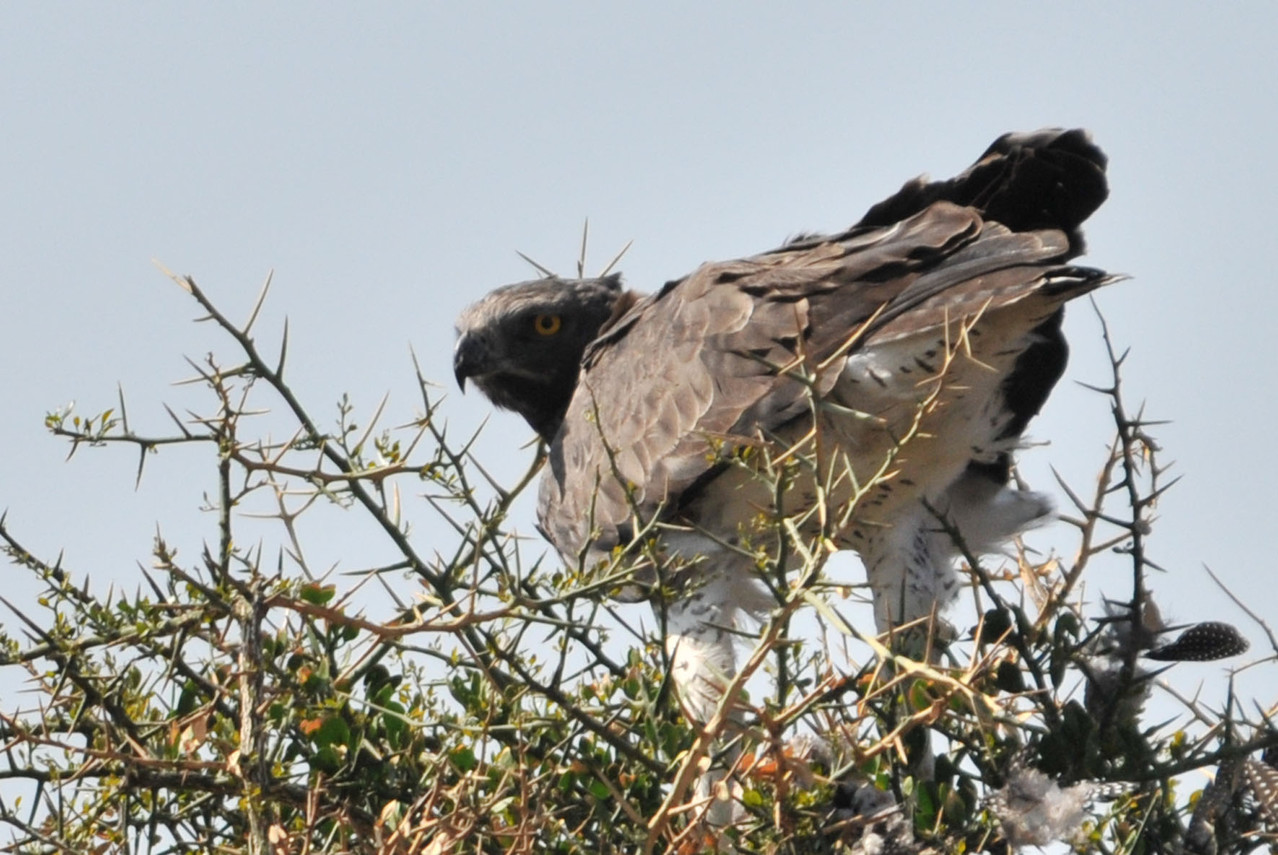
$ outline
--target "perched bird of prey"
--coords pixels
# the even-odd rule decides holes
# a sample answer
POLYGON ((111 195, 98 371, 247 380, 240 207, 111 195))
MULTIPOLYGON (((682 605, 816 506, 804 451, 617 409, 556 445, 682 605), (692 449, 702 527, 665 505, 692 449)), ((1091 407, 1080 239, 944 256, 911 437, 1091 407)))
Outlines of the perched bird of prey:
POLYGON ((659 565, 676 568, 662 579, 677 592, 664 607, 675 682, 686 711, 703 722, 713 713, 734 670, 732 627, 776 603, 758 584, 755 555, 769 519, 789 517, 798 533, 858 553, 865 566, 879 630, 927 616, 950 600, 958 584, 954 529, 971 552, 990 551, 1051 513, 1047 498, 1011 485, 1012 452, 1064 369, 1068 350, 1061 331, 1062 305, 1114 280, 1102 271, 1067 263, 1084 249, 1079 225, 1106 199, 1105 156, 1082 130, 1003 135, 969 169, 949 181, 912 180, 841 234, 798 237, 778 249, 741 260, 709 263, 645 296, 624 289, 618 276, 571 280, 552 277, 501 287, 462 312, 453 366, 459 384, 471 380, 496 406, 520 413, 550 448, 538 504, 540 528, 568 564, 587 567, 607 561, 639 539, 656 544, 659 565), (774 472, 788 463, 781 490, 774 472))

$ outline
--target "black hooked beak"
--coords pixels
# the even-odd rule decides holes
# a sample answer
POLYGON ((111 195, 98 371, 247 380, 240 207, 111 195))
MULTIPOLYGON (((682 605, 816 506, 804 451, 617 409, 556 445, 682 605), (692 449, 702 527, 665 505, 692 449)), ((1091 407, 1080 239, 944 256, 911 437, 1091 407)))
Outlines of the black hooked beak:
POLYGON ((487 359, 487 349, 482 340, 474 336, 463 334, 456 343, 454 355, 454 372, 456 380, 460 389, 464 393, 467 379, 483 373, 483 369, 487 359))

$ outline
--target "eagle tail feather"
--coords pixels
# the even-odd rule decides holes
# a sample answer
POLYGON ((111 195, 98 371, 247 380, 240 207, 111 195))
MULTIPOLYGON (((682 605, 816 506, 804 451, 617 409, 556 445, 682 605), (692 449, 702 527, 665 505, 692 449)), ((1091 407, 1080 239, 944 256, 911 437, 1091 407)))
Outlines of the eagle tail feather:
POLYGON ((1044 129, 1027 133, 1010 133, 999 137, 971 167, 952 179, 930 182, 921 177, 907 182, 897 193, 868 209, 858 226, 886 226, 913 215, 939 200, 977 208, 986 219, 998 221, 1014 231, 1058 229, 1068 234, 1072 256, 1085 251, 1080 225, 1107 199, 1106 157, 1083 129, 1044 129))

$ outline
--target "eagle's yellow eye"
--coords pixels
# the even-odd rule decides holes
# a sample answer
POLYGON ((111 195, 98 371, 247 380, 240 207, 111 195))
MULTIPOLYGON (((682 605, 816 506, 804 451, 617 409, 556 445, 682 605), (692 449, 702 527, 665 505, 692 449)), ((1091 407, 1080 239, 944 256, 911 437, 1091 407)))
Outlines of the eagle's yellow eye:
POLYGON ((556 334, 560 329, 562 325, 562 321, 560 316, 552 314, 538 314, 534 320, 534 328, 538 334, 545 336, 551 336, 556 334))

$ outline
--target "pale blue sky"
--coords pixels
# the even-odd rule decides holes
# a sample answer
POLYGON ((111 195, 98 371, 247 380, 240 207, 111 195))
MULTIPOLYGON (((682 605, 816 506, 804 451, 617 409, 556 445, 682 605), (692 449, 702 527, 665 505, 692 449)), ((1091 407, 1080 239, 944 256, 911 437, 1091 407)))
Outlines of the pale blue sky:
MULTIPOLYGON (((63 547, 72 570, 133 589, 157 522, 192 563, 212 526, 196 509, 214 471, 204 452, 165 451, 133 492, 134 456, 121 449, 83 452, 64 465, 65 446, 43 433, 43 413, 74 398, 85 413, 113 405, 115 383, 123 383, 138 428, 167 431, 162 405, 203 406, 202 396, 167 384, 189 374, 180 356, 234 352, 207 327, 192 326, 193 303, 151 266, 151 258, 196 278, 232 316, 243 317, 269 268, 276 287, 258 336, 271 341, 286 313, 292 325, 292 376, 300 394, 327 418, 344 390, 367 412, 388 391, 392 424, 405 423, 416 411, 410 344, 430 377, 449 385, 452 321, 460 308, 493 286, 530 276, 516 248, 567 273, 575 260, 583 217, 590 216, 594 267, 634 238, 622 268, 632 286, 646 291, 704 261, 765 250, 797 231, 838 229, 917 172, 943 177, 964 168, 999 132, 1050 125, 1088 126, 1111 157, 1112 198, 1089 225, 1090 262, 1134 277, 1097 296, 1118 341, 1133 348, 1126 377, 1131 398, 1172 423, 1155 431, 1185 479, 1163 502, 1152 555, 1171 572, 1153 582, 1167 613, 1181 621, 1238 617, 1200 569, 1207 562, 1260 613, 1278 620, 1278 587, 1272 584, 1274 384, 1274 201, 1277 197, 1278 4, 1114 4, 597 4, 460 4, 7 4, 0 7, 0 351, 4 370, 0 502, 14 531, 47 555, 63 547)), ((1076 356, 1067 380, 1031 435, 1052 444, 1026 455, 1025 468, 1039 489, 1051 489, 1049 465, 1087 489, 1107 437, 1105 401, 1072 385, 1106 380, 1095 319, 1080 305, 1068 322, 1076 356)), ((366 565, 364 527, 349 514, 312 531, 319 564, 366 565)), ((529 432, 514 416, 494 417, 480 453, 499 473, 519 470, 529 432)), ((478 424, 488 407, 449 388, 446 412, 459 430, 478 424)), ((1122 596, 1126 579, 1091 577, 1088 591, 1122 596)), ((1222 666, 1178 666, 1188 680, 1218 681, 1222 666)))

